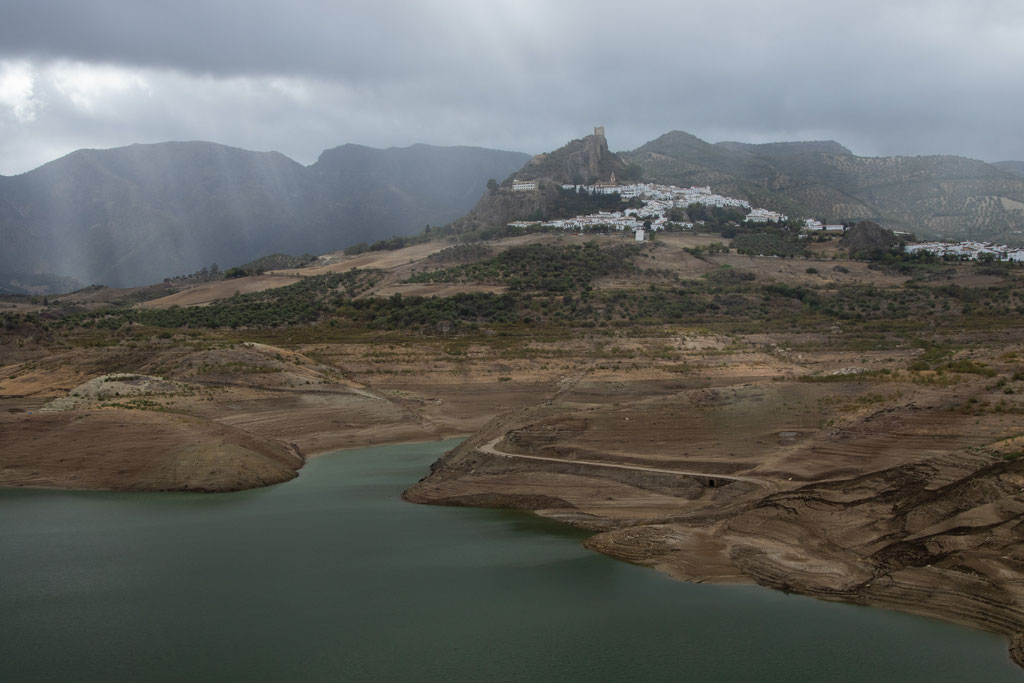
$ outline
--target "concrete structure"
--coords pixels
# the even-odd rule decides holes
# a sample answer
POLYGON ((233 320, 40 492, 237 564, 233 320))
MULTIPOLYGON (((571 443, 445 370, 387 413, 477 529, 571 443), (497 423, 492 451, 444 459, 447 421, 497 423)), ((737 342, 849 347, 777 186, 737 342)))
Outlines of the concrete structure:
POLYGON ((812 219, 806 219, 803 232, 810 232, 841 233, 845 231, 845 227, 840 224, 823 224, 819 221, 812 219))
POLYGON ((524 180, 514 179, 512 187, 513 191, 534 191, 538 189, 538 184, 536 180, 524 180))

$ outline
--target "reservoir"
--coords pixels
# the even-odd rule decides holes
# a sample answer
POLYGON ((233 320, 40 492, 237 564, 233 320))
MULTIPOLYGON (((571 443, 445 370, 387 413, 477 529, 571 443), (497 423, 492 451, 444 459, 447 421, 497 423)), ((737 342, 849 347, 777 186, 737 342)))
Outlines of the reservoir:
POLYGON ((305 680, 540 681, 602 680, 713 681, 1022 681, 1024 674, 1010 660, 1000 637, 928 619, 882 610, 825 602, 750 586, 708 586, 675 582, 651 570, 616 561, 581 548, 585 533, 525 513, 412 505, 398 499, 402 490, 425 474, 430 463, 455 441, 338 452, 309 462, 296 480, 265 489, 218 495, 0 490, 0 681, 301 681, 305 680))

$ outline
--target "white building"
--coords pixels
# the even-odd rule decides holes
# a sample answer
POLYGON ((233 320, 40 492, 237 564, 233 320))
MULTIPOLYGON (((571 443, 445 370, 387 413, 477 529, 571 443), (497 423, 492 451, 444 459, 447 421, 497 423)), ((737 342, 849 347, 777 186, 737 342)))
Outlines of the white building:
POLYGON ((812 219, 806 219, 805 224, 804 231, 807 232, 841 233, 845 231, 845 227, 840 224, 823 224, 819 221, 812 219))
POLYGON ((536 180, 524 180, 514 179, 512 187, 513 191, 534 191, 538 189, 538 184, 536 180))
POLYGON ((905 245, 904 250, 909 253, 924 251, 929 252, 941 257, 951 257, 964 260, 976 260, 982 257, 990 256, 996 260, 1019 262, 1024 262, 1024 249, 1011 247, 1004 245, 997 245, 987 242, 966 241, 957 243, 937 242, 929 242, 905 245))
MULTIPOLYGON (((583 192, 593 195, 609 195, 618 193, 624 200, 638 198, 643 200, 642 207, 549 221, 542 225, 569 230, 582 230, 590 228, 612 228, 619 231, 631 230, 635 232, 642 229, 643 239, 648 232, 665 229, 669 222, 667 214, 673 208, 685 208, 692 204, 700 204, 708 206, 738 208, 751 212, 747 220, 753 222, 784 221, 788 219, 784 214, 753 207, 745 200, 714 194, 709 186, 684 188, 648 183, 618 184, 612 181, 590 185, 562 184, 562 189, 568 191, 583 192)), ((515 192, 537 190, 538 182, 515 179, 512 188, 515 192)), ((518 227, 537 224, 536 222, 519 221, 509 224, 518 227)), ((693 222, 675 223, 691 230, 694 226, 693 222)))
POLYGON ((787 220, 787 216, 781 213, 759 208, 753 208, 744 220, 744 222, 760 223, 773 222, 779 222, 787 220))

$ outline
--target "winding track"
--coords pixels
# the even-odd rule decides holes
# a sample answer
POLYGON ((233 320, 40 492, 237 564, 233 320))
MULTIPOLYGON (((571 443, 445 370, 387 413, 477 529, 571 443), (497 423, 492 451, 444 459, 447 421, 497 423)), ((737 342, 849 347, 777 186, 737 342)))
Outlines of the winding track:
POLYGON ((737 475, 727 475, 715 473, 677 470, 639 465, 609 463, 587 460, 570 460, 566 459, 532 455, 515 454, 499 451, 495 446, 504 436, 500 436, 476 448, 480 451, 492 455, 509 458, 517 458, 567 464, 572 464, 667 474, 690 477, 700 477, 717 480, 728 480, 749 483, 762 487, 769 493, 773 493, 781 489, 777 483, 761 478, 737 475))

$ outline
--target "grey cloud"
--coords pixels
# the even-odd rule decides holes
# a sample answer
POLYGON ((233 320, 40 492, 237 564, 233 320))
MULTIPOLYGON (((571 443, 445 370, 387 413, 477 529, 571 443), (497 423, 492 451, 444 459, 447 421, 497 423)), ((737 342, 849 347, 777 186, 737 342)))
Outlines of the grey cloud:
POLYGON ((1024 105, 1019 74, 1024 72, 1024 3, 996 0, 980 5, 957 1, 872 0, 841 4, 791 0, 769 3, 736 0, 716 3, 500 2, 281 3, 268 1, 155 3, 121 0, 82 2, 7 0, 0 29, 0 60, 27 60, 37 67, 65 60, 142 69, 152 90, 118 93, 119 115, 98 116, 67 105, 49 84, 39 82, 41 107, 35 121, 18 123, 0 111, 0 173, 22 170, 29 150, 51 150, 58 140, 81 147, 180 138, 205 139, 256 149, 274 148, 308 164, 321 149, 350 141, 385 147, 421 141, 437 144, 474 144, 539 153, 605 123, 613 149, 628 149, 675 128, 715 141, 726 138, 757 141, 829 136, 863 154, 958 153, 987 159, 1024 158, 1018 120, 1024 105), (287 90, 292 85, 308 94, 305 98, 287 90))

